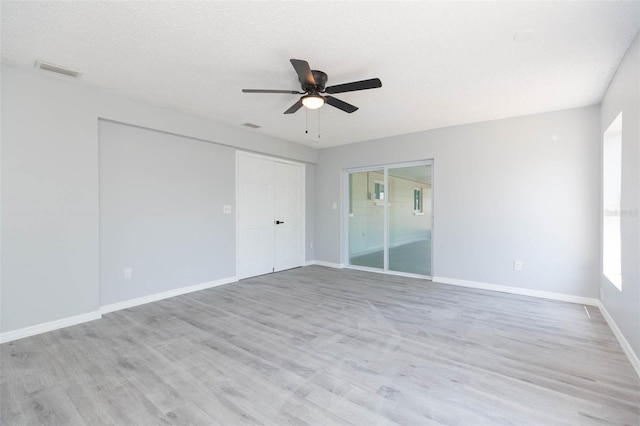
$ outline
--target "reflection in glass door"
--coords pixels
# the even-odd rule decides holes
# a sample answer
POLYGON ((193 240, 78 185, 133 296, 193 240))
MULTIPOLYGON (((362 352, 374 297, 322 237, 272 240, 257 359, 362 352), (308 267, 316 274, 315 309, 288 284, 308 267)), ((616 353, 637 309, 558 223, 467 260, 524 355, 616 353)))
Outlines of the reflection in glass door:
POLYGON ((376 169, 351 171, 347 173, 348 179, 348 265, 426 276, 432 276, 431 254, 432 214, 432 163, 428 161, 408 164, 388 166, 376 169))
POLYGON ((391 168, 388 169, 388 270, 430 276, 431 272, 431 232, 432 228, 431 219, 431 165, 417 165, 419 166, 391 168))
POLYGON ((384 169, 349 173, 349 264, 373 268, 384 269, 384 205, 386 194, 384 183, 384 169))

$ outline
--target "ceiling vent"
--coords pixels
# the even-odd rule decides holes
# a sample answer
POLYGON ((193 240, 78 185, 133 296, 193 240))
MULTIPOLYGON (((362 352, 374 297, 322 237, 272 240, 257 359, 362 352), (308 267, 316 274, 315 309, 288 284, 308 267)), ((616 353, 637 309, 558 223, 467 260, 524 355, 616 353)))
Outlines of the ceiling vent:
POLYGON ((39 70, 51 72, 68 77, 72 78, 77 79, 81 76, 81 73, 67 68, 38 60, 35 64, 35 68, 39 70))
POLYGON ((261 126, 255 124, 249 123, 244 123, 243 126, 248 127, 254 129, 260 128, 261 126))

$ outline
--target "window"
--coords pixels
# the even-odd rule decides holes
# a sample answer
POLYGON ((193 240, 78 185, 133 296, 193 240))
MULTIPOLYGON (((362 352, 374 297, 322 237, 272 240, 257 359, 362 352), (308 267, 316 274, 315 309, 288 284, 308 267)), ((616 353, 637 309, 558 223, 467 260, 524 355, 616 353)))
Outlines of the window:
POLYGON ((385 192, 384 183, 381 181, 374 181, 374 187, 375 201, 384 201, 385 195, 384 190, 385 192))
POLYGON ((603 263, 603 273, 618 289, 622 291, 621 236, 621 194, 622 138, 622 113, 620 113, 604 133, 603 138, 603 235, 602 243, 603 263))
POLYGON ((414 213, 423 213, 423 199, 422 188, 414 188, 413 203, 413 207, 414 213))

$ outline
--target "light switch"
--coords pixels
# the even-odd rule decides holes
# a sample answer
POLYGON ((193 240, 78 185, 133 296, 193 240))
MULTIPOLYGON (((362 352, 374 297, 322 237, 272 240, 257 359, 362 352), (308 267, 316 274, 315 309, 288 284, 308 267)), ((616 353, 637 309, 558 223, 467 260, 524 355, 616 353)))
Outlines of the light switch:
POLYGON ((332 204, 332 207, 335 211, 337 208, 337 202, 334 201, 332 204))
POLYGON ((223 214, 231 214, 231 205, 223 205, 223 214))

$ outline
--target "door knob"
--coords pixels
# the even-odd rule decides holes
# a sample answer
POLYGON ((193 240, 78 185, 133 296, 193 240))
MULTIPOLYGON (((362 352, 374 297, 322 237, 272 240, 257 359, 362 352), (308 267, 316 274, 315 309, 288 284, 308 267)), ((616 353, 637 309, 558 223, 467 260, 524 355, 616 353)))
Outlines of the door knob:
POLYGON ((285 222, 283 221, 276 220, 275 223, 276 225, 281 224, 282 224, 285 222))

